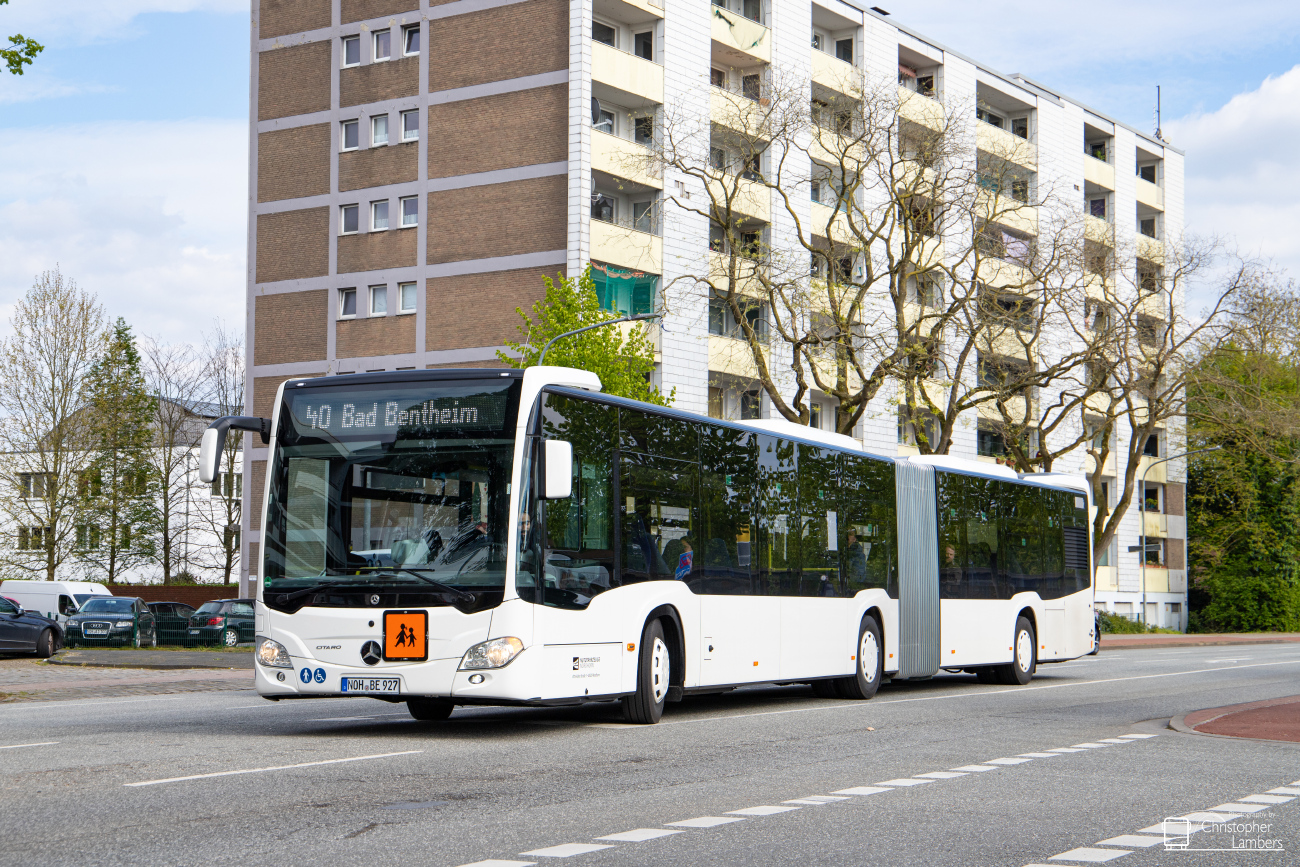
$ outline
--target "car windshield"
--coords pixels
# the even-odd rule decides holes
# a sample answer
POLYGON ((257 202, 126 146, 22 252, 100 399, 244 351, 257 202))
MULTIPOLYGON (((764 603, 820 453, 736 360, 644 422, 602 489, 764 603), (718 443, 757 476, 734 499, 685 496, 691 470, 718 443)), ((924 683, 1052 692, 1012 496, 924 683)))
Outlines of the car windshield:
POLYGON ((438 380, 415 384, 307 388, 289 395, 281 412, 274 466, 270 476, 264 587, 280 590, 308 587, 352 575, 347 584, 428 585, 429 580, 469 590, 500 589, 504 586, 508 510, 519 380, 505 377, 494 380, 438 380))
POLYGON ((87 600, 98 598, 102 598, 102 594, 87 594, 81 593, 79 594, 73 594, 75 600, 78 606, 79 607, 83 606, 87 600))
POLYGON ((101 613, 132 614, 134 610, 134 600, 122 598, 104 597, 91 597, 80 609, 82 613, 101 613))

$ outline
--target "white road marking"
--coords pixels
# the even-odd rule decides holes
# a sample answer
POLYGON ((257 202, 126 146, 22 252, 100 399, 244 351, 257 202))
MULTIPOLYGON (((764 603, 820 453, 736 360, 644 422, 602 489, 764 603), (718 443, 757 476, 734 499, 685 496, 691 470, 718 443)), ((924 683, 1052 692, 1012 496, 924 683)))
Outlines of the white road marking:
POLYGON ((894 790, 887 787, 880 787, 860 786, 841 790, 837 790, 834 794, 863 796, 885 792, 894 790))
POLYGON ((1194 822, 1211 823, 1220 823, 1229 821, 1233 819, 1240 818, 1243 814, 1239 812, 1215 812, 1200 811, 1187 814, 1178 818, 1184 818, 1194 822))
POLYGON ((1248 804, 1235 802, 1231 802, 1209 808, 1209 811, 1214 812, 1226 811, 1240 814, 1253 813, 1259 812, 1268 809, 1270 805, 1260 804, 1248 804))
POLYGON ((53 745, 59 744, 61 742, 39 742, 35 743, 17 744, 0 746, 0 749, 12 749, 53 745))
POLYGON ((757 806, 727 812, 730 815, 753 816, 766 816, 801 809, 796 806, 757 806))
POLYGON ((914 775, 918 778, 927 778, 943 780, 957 778, 961 776, 969 775, 969 772, 937 771, 914 775))
POLYGON ((791 799, 782 803, 789 804, 793 804, 809 806, 822 806, 829 802, 817 800, 807 799, 791 799))
POLYGON ((1273 805, 1287 803, 1295 799, 1293 796, 1285 796, 1273 794, 1254 794, 1242 798, 1236 799, 1240 802, 1273 805))
POLYGON ((997 765, 1016 765, 1032 761, 1032 759, 1026 758, 1019 758, 1003 757, 985 761, 984 764, 997 765))
POLYGON ((1268 790, 1270 793, 1279 794, 1300 795, 1300 788, 1282 787, 1272 789, 1268 790))
MULTIPOLYGON (((1144 834, 1157 834, 1164 835, 1166 831, 1163 821, 1161 823, 1141 829, 1137 833, 1144 834)), ((1197 833, 1203 830, 1205 826, 1198 821, 1191 821, 1190 825, 1186 829, 1187 833, 1197 833)), ((1175 833, 1182 833, 1182 825, 1175 833)))
POLYGON ((1147 848, 1163 842, 1164 836, 1147 836, 1132 834, 1125 834, 1105 840, 1099 841, 1097 845, 1105 845, 1134 848, 1147 848))
POLYGON ((1156 734, 1138 733, 1133 733, 1122 735, 1119 737, 1126 739, 1148 739, 1158 737, 1156 734))
POLYGON ((183 781, 257 773, 359 761, 422 753, 423 749, 397 752, 302 763, 289 765, 237 770, 185 776, 130 783, 123 784, 127 787, 141 787, 183 781))
POLYGON ((961 766, 951 769, 955 771, 982 772, 997 770, 997 766, 977 765, 969 765, 965 766, 961 766))
POLYGON ((930 783, 934 782, 934 780, 928 779, 904 778, 897 778, 878 783, 879 786, 892 786, 907 787, 930 783))
POLYGON ((1039 752, 1029 752, 1031 753, 1018 754, 1018 757, 1025 758, 1041 758, 1058 757, 1061 753, 1045 752, 1047 753, 1039 752))
POLYGON ((1048 860, 1074 861, 1092 863, 1098 863, 1107 862, 1131 853, 1131 850, 1101 849, 1085 847, 1081 847, 1053 856, 1048 860))
POLYGON ((476 862, 470 864, 460 865, 460 867, 534 867, 538 862, 534 862, 500 859, 489 859, 476 862))
POLYGON ((741 818, 729 817, 723 817, 706 816, 676 822, 664 823, 671 827, 702 828, 709 828, 725 824, 742 821, 745 821, 741 818))
POLYGON ((1117 738, 1107 738, 1105 739, 1100 739, 1100 743, 1115 744, 1122 744, 1131 743, 1132 741, 1127 739, 1117 738))
POLYGON ((54 700, 39 702, 25 702, 6 705, 6 714, 17 710, 36 709, 61 709, 69 707, 86 706, 94 706, 99 708, 122 704, 161 701, 178 701, 189 697, 180 695, 109 701, 83 701, 79 702, 54 700))
POLYGON ((598 837, 594 839, 618 842, 642 842, 667 836, 683 833, 683 831, 666 829, 648 829, 644 828, 598 837))
POLYGON ((1091 749, 1104 748, 1108 745, 1099 743, 1086 742, 1074 745, 1075 748, 1086 749, 1091 749))
POLYGON ((1232 657, 1230 658, 1224 658, 1204 660, 1207 664, 1241 662, 1253 659, 1253 657, 1232 657))
POLYGON ((565 858, 611 848, 609 845, 568 843, 521 853, 519 854, 527 856, 535 856, 565 858))
POLYGON ((1067 753, 1084 752, 1085 750, 1081 748, 1069 747, 1065 748, 1054 748, 1048 751, 1050 752, 1057 753, 1067 753))
POLYGON ((818 803, 830 803, 848 800, 851 799, 843 796, 827 795, 813 795, 809 796, 805 796, 799 800, 812 801, 818 803))

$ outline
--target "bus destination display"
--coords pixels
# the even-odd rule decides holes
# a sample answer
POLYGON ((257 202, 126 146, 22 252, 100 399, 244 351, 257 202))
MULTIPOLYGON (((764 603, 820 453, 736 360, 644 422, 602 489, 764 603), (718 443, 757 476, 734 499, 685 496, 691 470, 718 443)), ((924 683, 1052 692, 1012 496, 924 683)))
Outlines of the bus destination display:
POLYGON ((508 394, 503 390, 496 393, 477 393, 427 397, 428 394, 359 392, 292 395, 291 408, 296 426, 304 433, 313 430, 326 431, 339 436, 364 434, 371 435, 436 436, 440 432, 474 432, 499 431, 505 424, 508 394))

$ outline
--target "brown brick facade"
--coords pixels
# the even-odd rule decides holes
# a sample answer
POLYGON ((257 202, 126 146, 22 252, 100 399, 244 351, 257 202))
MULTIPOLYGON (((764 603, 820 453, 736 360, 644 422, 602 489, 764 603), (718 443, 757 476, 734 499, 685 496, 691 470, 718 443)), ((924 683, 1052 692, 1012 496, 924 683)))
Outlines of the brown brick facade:
POLYGON ((338 240, 337 257, 337 273, 342 274, 401 267, 411 267, 417 265, 417 229, 411 228, 366 233, 362 234, 340 236, 338 240))
POLYGON ((566 249, 566 175, 555 176, 429 193, 427 201, 427 261, 432 264, 566 249))
MULTIPOLYGON (((320 374, 299 374, 291 376, 254 377, 253 402, 253 415, 258 417, 271 418, 275 397, 279 385, 288 379, 307 378, 318 376, 320 374)), ((255 446, 260 446, 260 440, 254 436, 253 442, 255 446)))
POLYGON ((1167 515, 1180 516, 1185 515, 1185 495, 1186 485, 1182 483, 1167 483, 1165 487, 1165 511, 1167 515))
POLYGON ((1166 565, 1168 569, 1175 570, 1186 570, 1185 540, 1180 538, 1170 538, 1165 540, 1166 554, 1166 565))
POLYGON ((323 276, 328 274, 329 240, 329 207, 316 208, 261 215, 256 218, 256 256, 255 279, 258 283, 323 276))
MULTIPOLYGON (((250 529, 257 530, 261 528, 261 506, 265 487, 266 461, 250 461, 249 489, 252 496, 253 506, 250 510, 250 529)), ((256 563, 255 559, 250 558, 250 562, 256 563)))
POLYGON ((331 59, 332 41, 323 41, 264 51, 259 55, 258 108, 258 120, 265 120, 330 110, 331 88, 331 59))
POLYGON ((327 331, 330 289, 257 296, 255 301, 254 365, 266 365, 323 360, 327 357, 327 331))
POLYGON ((336 328, 336 357, 341 358, 351 358, 414 353, 416 349, 416 317, 412 315, 397 315, 338 321, 336 328))
MULTIPOLYGON (((256 542, 250 542, 248 546, 248 553, 249 575, 255 578, 259 574, 261 565, 260 560, 260 543, 256 542)), ((260 516, 260 504, 258 510, 260 516)), ((255 585, 252 591, 255 592, 255 585)))
POLYGON ((258 202, 268 202, 309 196, 329 194, 330 187, 331 124, 326 123, 261 133, 258 137, 258 202))
POLYGON ((339 153, 339 192, 391 184, 418 181, 418 142, 408 142, 401 144, 368 148, 361 150, 339 153))
POLYGON ((426 369, 451 369, 455 368, 464 369, 471 369, 475 368, 488 369, 507 369, 508 365, 497 360, 492 360, 488 361, 483 361, 465 362, 449 364, 432 364, 426 365, 426 369))
POLYGON ((392 99, 417 96, 419 92, 419 59, 417 55, 400 59, 369 64, 340 70, 340 108, 392 99))
POLYGON ((149 585, 111 584, 106 586, 114 596, 142 598, 146 603, 159 602, 178 602, 197 608, 205 602, 216 600, 234 599, 240 597, 238 584, 228 585, 214 584, 192 585, 149 585))
POLYGON ((429 88, 432 92, 515 78, 568 68, 569 6, 566 0, 527 0, 514 4, 439 20, 429 30, 429 88))
POLYGON ((419 20, 419 0, 342 0, 341 13, 341 23, 348 23, 387 16, 395 16, 409 12, 412 22, 419 20))
POLYGON ((258 38, 265 39, 327 27, 331 26, 331 17, 332 5, 331 0, 261 0, 258 27, 258 38))
MULTIPOLYGON (((553 270, 525 269, 429 279, 426 283, 426 350, 447 350, 500 345, 519 338, 517 327, 522 321, 516 312, 517 308, 528 309, 544 296, 543 276, 555 277, 557 272, 562 273, 564 268, 558 264, 553 270)), ((481 366, 477 363, 468 366, 481 366)))
POLYGON ((438 147, 429 147, 429 177, 436 178, 567 160, 568 85, 557 85, 467 100, 429 106, 427 127, 430 142, 438 142, 438 147))

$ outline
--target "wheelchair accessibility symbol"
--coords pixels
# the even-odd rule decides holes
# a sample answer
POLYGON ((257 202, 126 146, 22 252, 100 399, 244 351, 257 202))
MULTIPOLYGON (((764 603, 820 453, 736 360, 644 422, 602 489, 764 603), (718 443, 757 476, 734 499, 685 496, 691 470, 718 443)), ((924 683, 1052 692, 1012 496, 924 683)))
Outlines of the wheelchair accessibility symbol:
POLYGON ((324 683, 326 679, 326 674, 323 668, 317 668, 314 674, 314 678, 317 683, 324 683))

